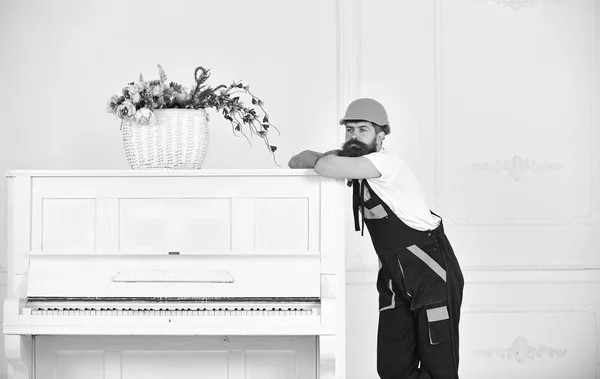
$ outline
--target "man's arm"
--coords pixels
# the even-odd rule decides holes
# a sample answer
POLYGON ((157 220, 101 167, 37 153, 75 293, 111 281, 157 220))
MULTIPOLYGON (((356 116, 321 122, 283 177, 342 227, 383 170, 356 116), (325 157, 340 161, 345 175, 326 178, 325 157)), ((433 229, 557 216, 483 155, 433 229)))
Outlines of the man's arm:
POLYGON ((301 169, 314 168, 317 160, 323 157, 330 155, 337 155, 340 150, 332 150, 324 153, 320 153, 310 150, 306 150, 292 157, 288 163, 288 166, 293 169, 301 169))
POLYGON ((358 179, 377 178, 381 176, 381 174, 369 159, 362 157, 342 157, 334 155, 319 157, 315 164, 314 169, 319 175, 332 178, 343 179, 358 179))

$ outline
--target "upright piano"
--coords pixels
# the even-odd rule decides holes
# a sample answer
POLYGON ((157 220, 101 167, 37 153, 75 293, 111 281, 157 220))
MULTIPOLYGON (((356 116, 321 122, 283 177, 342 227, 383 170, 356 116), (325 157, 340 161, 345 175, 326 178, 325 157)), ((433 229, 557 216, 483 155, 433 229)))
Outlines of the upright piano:
POLYGON ((3 327, 9 378, 22 379, 156 379, 160 378, 261 379, 344 379, 345 317, 344 239, 346 190, 343 181, 319 177, 313 170, 279 170, 115 171, 8 171, 8 286, 4 309, 3 327))

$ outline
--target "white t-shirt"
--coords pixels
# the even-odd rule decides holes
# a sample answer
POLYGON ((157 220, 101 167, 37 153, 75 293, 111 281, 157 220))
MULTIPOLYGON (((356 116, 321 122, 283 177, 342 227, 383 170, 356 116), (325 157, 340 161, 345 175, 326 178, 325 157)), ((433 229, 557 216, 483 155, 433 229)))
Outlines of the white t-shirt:
POLYGON ((406 162, 398 157, 393 151, 382 149, 380 151, 371 153, 363 156, 371 161, 381 175, 380 177, 366 179, 372 189, 391 209, 405 224, 414 229, 422 231, 435 229, 440 223, 441 219, 431 213, 420 185, 412 171, 406 162), (398 175, 401 178, 399 186, 393 183, 398 175))

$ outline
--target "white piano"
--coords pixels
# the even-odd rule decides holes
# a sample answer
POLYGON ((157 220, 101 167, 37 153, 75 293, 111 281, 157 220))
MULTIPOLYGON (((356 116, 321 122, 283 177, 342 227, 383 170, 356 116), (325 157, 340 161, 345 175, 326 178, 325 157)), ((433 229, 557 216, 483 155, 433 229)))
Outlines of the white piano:
POLYGON ((344 230, 347 189, 342 181, 318 177, 313 170, 270 170, 124 171, 8 171, 8 286, 3 323, 9 378, 22 379, 200 379, 344 379, 345 319, 344 230))

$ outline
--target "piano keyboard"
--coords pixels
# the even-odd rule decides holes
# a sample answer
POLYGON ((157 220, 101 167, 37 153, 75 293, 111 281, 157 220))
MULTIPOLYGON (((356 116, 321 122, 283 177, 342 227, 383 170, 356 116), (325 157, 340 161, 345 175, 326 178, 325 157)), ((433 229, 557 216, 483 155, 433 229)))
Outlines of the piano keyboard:
POLYGON ((241 307, 197 308, 192 307, 182 308, 118 308, 110 307, 95 308, 24 308, 24 314, 34 316, 167 316, 171 317, 180 316, 312 316, 316 314, 316 309, 296 308, 253 307, 247 308, 241 307))

